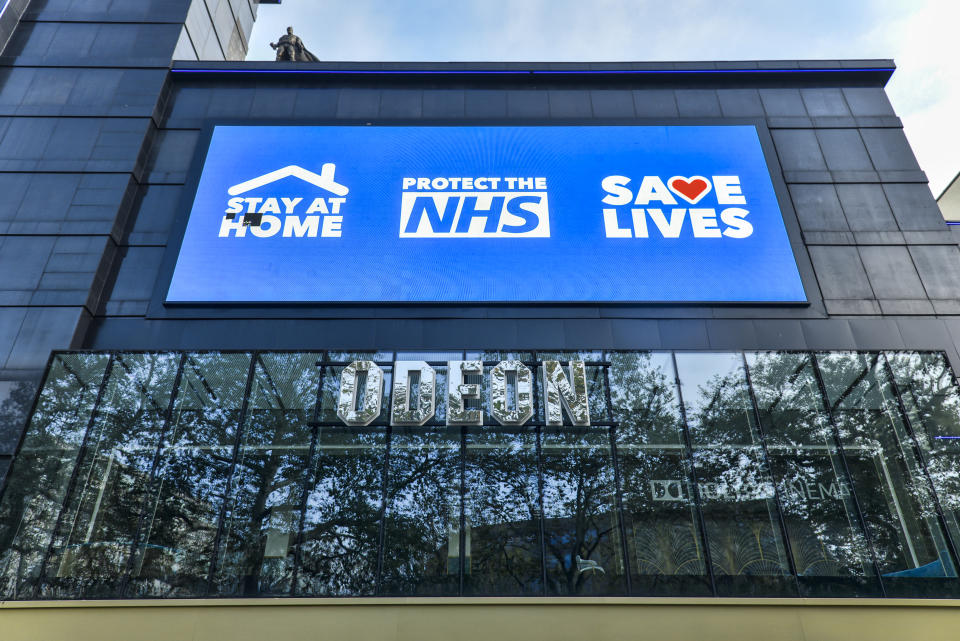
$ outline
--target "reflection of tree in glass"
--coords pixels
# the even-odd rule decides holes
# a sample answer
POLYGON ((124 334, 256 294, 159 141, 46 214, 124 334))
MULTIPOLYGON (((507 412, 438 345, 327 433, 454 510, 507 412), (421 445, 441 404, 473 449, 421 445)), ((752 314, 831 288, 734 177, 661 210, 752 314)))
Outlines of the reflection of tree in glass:
POLYGON ((618 443, 631 444, 682 444, 682 430, 674 379, 669 354, 652 354, 648 352, 616 352, 607 354, 610 361, 610 392, 612 406, 618 429, 618 443))
POLYGON ((621 476, 624 516, 633 571, 636 575, 702 575, 706 573, 696 511, 689 492, 689 468, 686 459, 673 367, 670 353, 653 354, 646 352, 620 352, 607 354, 611 364, 609 376, 614 417, 617 421, 617 439, 621 476))
POLYGON ((99 406, 87 436, 87 447, 78 463, 77 480, 65 501, 60 530, 54 537, 53 554, 47 562, 42 596, 52 598, 71 596, 114 596, 124 575, 139 518, 147 498, 148 482, 161 431, 165 422, 172 388, 180 358, 175 354, 116 354, 99 406))
POLYGON ((73 470, 77 453, 87 427, 109 357, 102 354, 70 354, 56 356, 48 373, 16 461, 11 470, 0 508, 0 594, 9 599, 30 598, 73 470))
POLYGON ((940 563, 942 572, 953 575, 953 564, 946 553, 946 542, 912 442, 881 354, 832 352, 817 355, 833 416, 839 430, 863 516, 869 530, 880 569, 886 573, 940 563))
POLYGON ((467 525, 467 594, 502 595, 540 593, 542 587, 538 505, 539 499, 535 438, 534 432, 508 432, 501 429, 479 428, 469 432, 466 451, 467 525))
POLYGON ((789 573, 784 544, 779 531, 773 484, 767 471, 747 385, 743 363, 739 354, 678 354, 677 360, 687 418, 694 449, 694 463, 714 572, 718 575, 783 575, 789 573))
POLYGON ((886 354, 901 394, 918 443, 924 454, 928 471, 931 477, 946 518, 947 524, 955 542, 960 542, 960 437, 960 396, 949 364, 942 353, 923 353, 897 352, 886 354))
POLYGON ((312 418, 319 384, 318 353, 262 354, 258 355, 234 478, 224 526, 218 585, 220 591, 231 594, 281 594, 290 591, 293 566, 291 547, 299 528, 300 501, 306 480, 311 433, 308 423, 312 418))
POLYGON ((543 495, 548 592, 555 594, 598 594, 621 593, 625 590, 622 553, 618 527, 610 444, 607 429, 562 427, 544 433, 542 446, 544 489, 543 495), (576 559, 578 555, 582 559, 597 562, 605 572, 580 572, 576 559))
POLYGON ((382 429, 364 427, 358 428, 322 429, 318 439, 314 478, 316 482, 308 494, 301 554, 302 564, 299 575, 298 594, 306 596, 325 596, 372 595, 376 589, 377 556, 386 437, 382 429))
POLYGON ((401 595, 432 594, 456 594, 459 586, 459 517, 460 511, 459 428, 448 431, 428 428, 393 428, 389 466, 382 593, 401 595))
POLYGON ((221 507, 232 462, 234 446, 250 360, 249 354, 199 353, 187 357, 166 442, 162 448, 156 483, 151 489, 151 499, 145 513, 144 533, 134 563, 132 590, 137 596, 192 596, 206 594, 209 565, 212 557, 221 507))
POLYGON ((869 572, 870 557, 839 456, 809 355, 783 352, 764 352, 747 355, 751 381, 770 455, 770 465, 779 489, 779 496, 797 571, 800 576, 862 576, 869 572))

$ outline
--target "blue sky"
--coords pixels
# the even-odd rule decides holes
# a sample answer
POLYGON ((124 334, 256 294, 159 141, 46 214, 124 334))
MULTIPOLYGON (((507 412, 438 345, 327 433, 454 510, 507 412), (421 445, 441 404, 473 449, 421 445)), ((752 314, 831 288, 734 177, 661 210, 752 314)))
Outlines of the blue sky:
POLYGON ((671 4, 644 0, 336 0, 283 0, 281 5, 261 5, 251 39, 248 60, 274 59, 270 44, 291 24, 313 53, 323 60, 406 61, 441 60, 534 61, 811 59, 868 58, 893 58, 899 66, 887 90, 936 197, 960 169, 960 47, 956 33, 960 18, 960 2, 953 0, 810 0, 801 3, 770 0, 677 0, 671 4))

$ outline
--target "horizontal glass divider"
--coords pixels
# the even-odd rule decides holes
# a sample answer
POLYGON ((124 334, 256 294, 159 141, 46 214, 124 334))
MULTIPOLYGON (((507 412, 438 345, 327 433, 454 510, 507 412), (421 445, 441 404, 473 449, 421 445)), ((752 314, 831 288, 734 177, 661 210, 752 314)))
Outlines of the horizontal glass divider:
POLYGON ((554 425, 539 421, 529 421, 520 425, 482 424, 484 425, 456 424, 449 425, 441 422, 429 422, 422 425, 395 425, 391 426, 385 423, 377 423, 366 426, 348 426, 342 423, 308 421, 303 424, 312 427, 329 427, 334 428, 353 427, 363 429, 393 427, 416 429, 439 428, 458 428, 462 427, 470 429, 510 429, 544 427, 553 428, 585 429, 592 427, 617 427, 621 424, 616 421, 591 421, 589 425, 554 425))
POLYGON ((686 445, 680 444, 618 444, 617 446, 619 451, 640 450, 685 450, 686 445))
MULTIPOLYGON (((352 361, 367 360, 371 360, 359 355, 358 357, 350 361, 317 361, 314 366, 321 367, 347 367, 352 361)), ((450 361, 462 361, 477 360, 479 359, 460 358, 447 361, 424 361, 428 365, 432 367, 446 367, 450 361)), ((414 358, 409 359, 397 358, 396 361, 392 360, 387 361, 383 360, 372 360, 375 364, 381 367, 392 367, 394 362, 407 360, 412 361, 423 360, 414 358)), ((611 366, 613 362, 605 361, 576 361, 583 362, 586 367, 604 367, 611 366)), ((556 360, 547 358, 542 360, 520 360, 519 362, 528 367, 537 367, 541 366, 544 360, 556 360)), ((485 367, 495 367, 500 363, 505 361, 518 360, 506 358, 499 360, 483 360, 481 364, 485 367)), ((563 366, 569 366, 571 361, 567 360, 560 360, 559 363, 563 366)))

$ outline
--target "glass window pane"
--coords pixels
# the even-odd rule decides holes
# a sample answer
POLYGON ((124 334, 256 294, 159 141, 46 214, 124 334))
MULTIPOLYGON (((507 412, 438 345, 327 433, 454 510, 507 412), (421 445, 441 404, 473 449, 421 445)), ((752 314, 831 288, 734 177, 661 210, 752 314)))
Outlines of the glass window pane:
POLYGON ((779 491, 780 503, 801 591, 804 596, 878 596, 880 587, 849 485, 809 355, 783 352, 763 352, 747 354, 750 377, 767 446, 771 470, 779 491))
POLYGON ((696 507, 689 490, 690 474, 671 355, 667 353, 610 353, 610 384, 614 418, 617 422, 617 448, 621 476, 623 513, 632 577, 632 592, 637 595, 709 595, 711 591, 705 560, 702 533, 696 507))
POLYGON ((922 451, 945 517, 948 529, 955 544, 960 543, 960 394, 946 357, 938 353, 893 352, 885 354, 890 364, 916 438, 922 451))
POLYGON ((465 595, 520 595, 541 594, 543 590, 536 443, 536 433, 530 430, 511 430, 507 428, 473 428, 467 432, 465 456, 467 497, 465 524, 465 595))
POLYGON ((390 449, 381 595, 456 595, 459 591, 461 488, 460 461, 460 428, 396 428, 392 429, 390 449))
POLYGON ((299 531, 301 499, 308 480, 310 445, 313 419, 320 379, 320 369, 316 364, 322 356, 317 353, 291 353, 287 354, 260 354, 257 358, 225 520, 219 553, 217 586, 218 592, 235 595, 285 594, 291 591, 294 563, 294 545, 299 531))
POLYGON ((382 427, 320 427, 311 479, 316 479, 307 499, 297 594, 303 596, 353 596, 374 595, 376 588, 384 469, 386 462, 386 433, 382 427))
POLYGON ((35 410, 30 419, 20 451, 12 467, 0 508, 0 594, 5 599, 27 599, 33 597, 33 590, 58 517, 84 435, 87 429, 105 373, 109 357, 104 354, 59 354, 54 357, 42 388, 35 410))
POLYGON ((157 477, 150 491, 151 496, 145 515, 144 526, 132 571, 131 588, 133 596, 168 597, 200 596, 207 593, 208 576, 226 485, 230 472, 250 360, 250 354, 199 353, 187 354, 166 439, 161 448, 157 477))
POLYGON ((156 451, 167 417, 170 399, 180 358, 177 354, 116 354, 102 396, 87 438, 87 446, 78 464, 77 481, 66 500, 61 528, 55 539, 53 553, 49 561, 42 595, 51 598, 116 596, 126 574, 131 548, 143 508, 156 451))
POLYGON ((609 429, 600 427, 544 428, 541 448, 544 485, 543 506, 546 556, 547 594, 560 595, 591 595, 624 594, 626 589, 623 555, 616 504, 615 482, 609 429))
POLYGON ((817 354, 832 412, 838 428, 852 478, 887 594, 892 595, 917 595, 931 589, 933 594, 943 594, 957 582, 942 579, 956 576, 955 568, 947 550, 946 540, 937 518, 933 501, 901 413, 881 355, 860 353, 817 354))
POLYGON ((788 595, 796 592, 796 582, 787 578, 790 573, 785 544, 781 533, 773 482, 767 467, 751 402, 741 354, 677 353, 676 358, 683 399, 693 447, 693 461, 718 595, 788 595))

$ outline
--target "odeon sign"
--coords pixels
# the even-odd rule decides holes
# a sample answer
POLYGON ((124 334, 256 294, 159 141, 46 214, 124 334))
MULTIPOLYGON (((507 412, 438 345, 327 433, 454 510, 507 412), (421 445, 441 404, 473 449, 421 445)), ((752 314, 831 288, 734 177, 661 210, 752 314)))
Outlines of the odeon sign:
MULTIPOLYGON (((396 361, 393 366, 393 379, 390 424, 394 426, 422 426, 434 416, 436 408, 436 370, 424 361, 396 361)), ((564 411, 573 425, 588 426, 590 422, 586 369, 584 361, 570 361, 567 373, 559 361, 545 360, 541 366, 544 388, 545 421, 547 425, 562 425, 564 411)), ((384 394, 384 371, 374 361, 354 360, 341 371, 337 415, 348 426, 367 426, 381 414, 384 394)), ((491 369, 489 379, 490 414, 493 419, 502 425, 518 426, 527 423, 533 417, 533 373, 523 362, 515 360, 503 360, 491 369), (515 386, 508 385, 508 378, 514 378, 515 386)), ((483 376, 483 361, 467 360, 447 362, 447 425, 482 425, 484 421, 483 409, 468 406, 468 400, 481 400, 483 391, 481 384, 465 382, 470 375, 483 376)))

